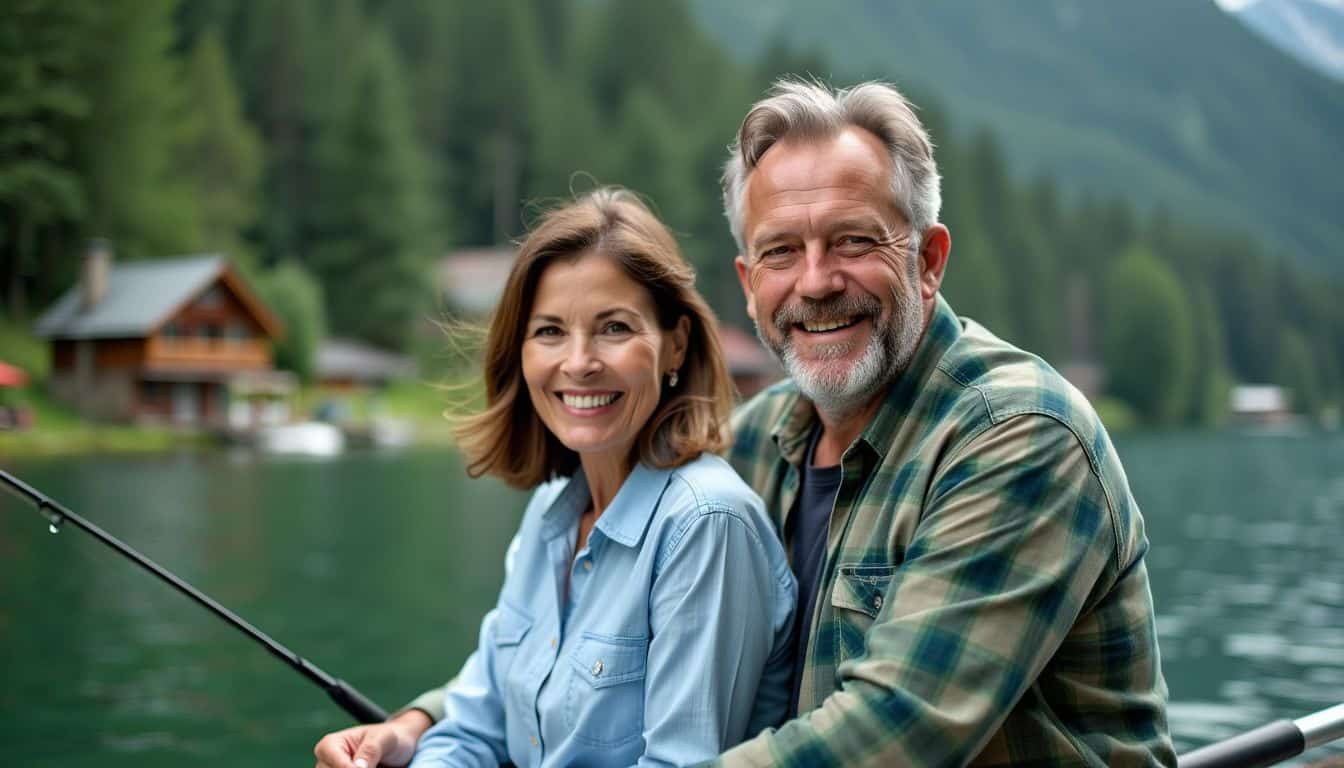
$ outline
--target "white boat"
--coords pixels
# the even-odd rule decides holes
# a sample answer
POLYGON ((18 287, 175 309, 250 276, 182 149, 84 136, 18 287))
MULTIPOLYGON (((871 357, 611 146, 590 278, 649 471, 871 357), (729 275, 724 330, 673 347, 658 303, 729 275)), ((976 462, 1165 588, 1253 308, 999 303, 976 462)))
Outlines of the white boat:
POLYGON ((319 456, 323 457, 337 455, 343 451, 345 444, 344 436, 339 428, 323 422, 310 421, 300 423, 277 425, 260 428, 256 435, 256 445, 262 451, 275 454, 319 456))

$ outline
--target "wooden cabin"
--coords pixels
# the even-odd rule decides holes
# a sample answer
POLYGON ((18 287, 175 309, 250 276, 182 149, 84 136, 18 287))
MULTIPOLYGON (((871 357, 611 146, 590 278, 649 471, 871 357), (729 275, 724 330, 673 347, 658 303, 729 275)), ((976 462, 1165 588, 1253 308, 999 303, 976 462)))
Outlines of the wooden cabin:
POLYGON ((114 265, 110 248, 97 243, 86 253, 79 281, 36 321, 36 333, 50 341, 52 360, 48 386, 53 397, 76 408, 83 415, 101 420, 165 423, 196 427, 243 428, 261 421, 277 421, 275 398, 285 396, 296 386, 293 375, 273 369, 272 344, 283 331, 280 323, 223 255, 206 255, 114 265))

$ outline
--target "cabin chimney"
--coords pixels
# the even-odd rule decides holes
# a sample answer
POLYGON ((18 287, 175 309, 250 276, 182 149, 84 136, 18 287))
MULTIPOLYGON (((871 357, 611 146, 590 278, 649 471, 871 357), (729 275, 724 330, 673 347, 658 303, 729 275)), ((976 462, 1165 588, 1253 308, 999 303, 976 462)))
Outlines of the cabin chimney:
POLYGON ((90 239, 86 247, 83 261, 80 281, 81 301, 81 309, 86 312, 92 309, 106 296, 112 267, 113 253, 110 241, 100 238, 90 239))

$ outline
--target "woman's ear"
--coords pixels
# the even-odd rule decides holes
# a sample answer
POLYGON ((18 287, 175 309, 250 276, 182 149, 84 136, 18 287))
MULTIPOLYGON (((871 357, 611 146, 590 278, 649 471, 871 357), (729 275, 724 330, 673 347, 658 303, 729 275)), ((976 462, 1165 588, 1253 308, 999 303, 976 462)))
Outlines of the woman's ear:
POLYGON ((673 370, 680 369, 684 363, 689 340, 691 322, 687 315, 681 315, 676 325, 669 333, 671 345, 669 356, 670 365, 665 373, 669 373, 673 370))

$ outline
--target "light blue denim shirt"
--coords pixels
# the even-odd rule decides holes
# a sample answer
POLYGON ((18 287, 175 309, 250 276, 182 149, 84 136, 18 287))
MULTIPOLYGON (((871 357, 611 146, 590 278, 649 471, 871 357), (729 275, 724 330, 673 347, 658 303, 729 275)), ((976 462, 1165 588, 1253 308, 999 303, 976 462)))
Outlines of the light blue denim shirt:
POLYGON ((572 556, 579 517, 591 501, 583 474, 542 485, 533 496, 507 557, 505 582, 496 606, 482 622, 479 644, 446 696, 446 716, 422 736, 412 766, 492 766, 508 761, 520 766, 680 766, 703 761, 785 718, 792 665, 789 637, 796 596, 793 578, 781 546, 758 497, 720 457, 707 455, 671 471, 637 465, 595 524, 585 548, 572 556), (569 605, 563 604, 566 576, 569 581, 569 605))

